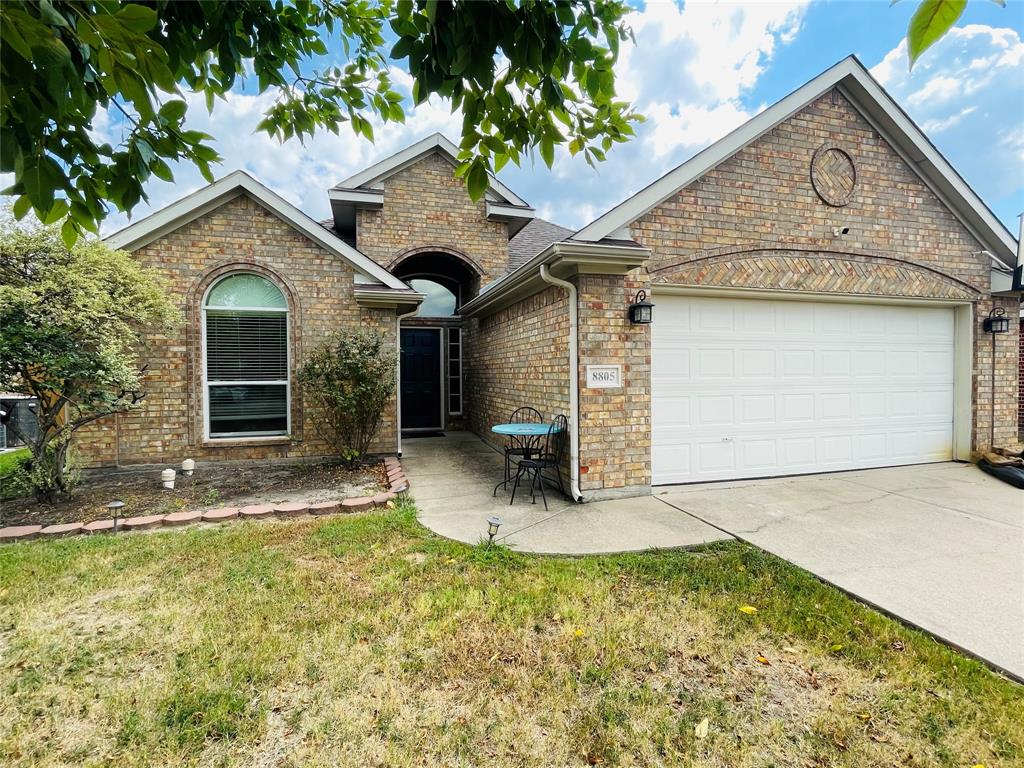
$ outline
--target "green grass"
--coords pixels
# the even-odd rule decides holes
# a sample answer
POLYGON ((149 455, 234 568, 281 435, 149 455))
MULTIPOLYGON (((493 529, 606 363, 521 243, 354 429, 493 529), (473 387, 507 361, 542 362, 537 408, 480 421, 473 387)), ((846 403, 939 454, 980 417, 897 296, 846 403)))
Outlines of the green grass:
POLYGON ((502 548, 470 547, 438 538, 417 525, 411 505, 390 511, 295 523, 242 523, 214 529, 17 544, 0 548, 0 765, 297 765, 410 766, 686 765, 735 766, 1008 766, 1024 764, 1024 690, 928 637, 865 608, 792 566, 739 542, 699 550, 578 558, 532 558, 502 548), (696 735, 706 717, 707 736, 696 735))

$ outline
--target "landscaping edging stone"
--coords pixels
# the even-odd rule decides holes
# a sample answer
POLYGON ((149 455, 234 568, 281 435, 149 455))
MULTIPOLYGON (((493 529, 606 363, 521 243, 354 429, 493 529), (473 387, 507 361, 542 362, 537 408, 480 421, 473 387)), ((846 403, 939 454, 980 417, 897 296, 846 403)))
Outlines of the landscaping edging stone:
MULTIPOLYGON (((383 459, 390 489, 374 495, 316 502, 287 502, 236 507, 222 507, 205 510, 180 511, 164 515, 144 515, 118 519, 117 532, 127 532, 163 528, 184 527, 201 523, 219 523, 242 519, 264 519, 268 518, 295 519, 309 515, 316 516, 361 511, 389 505, 400 493, 408 492, 410 485, 400 461, 397 457, 390 457, 383 459)), ((0 528, 0 543, 23 541, 37 538, 52 539, 82 535, 114 533, 114 519, 102 519, 87 523, 77 522, 49 525, 22 525, 0 528)))

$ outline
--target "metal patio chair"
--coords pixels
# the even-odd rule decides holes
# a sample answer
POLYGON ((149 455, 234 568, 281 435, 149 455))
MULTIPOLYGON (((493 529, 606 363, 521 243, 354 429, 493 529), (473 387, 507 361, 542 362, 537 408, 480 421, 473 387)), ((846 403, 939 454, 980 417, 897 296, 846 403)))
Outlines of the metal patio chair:
POLYGON ((567 496, 561 476, 561 466, 565 452, 565 445, 568 434, 568 422, 566 416, 560 414, 553 419, 544 440, 544 446, 536 456, 523 458, 520 462, 514 479, 510 505, 514 502, 515 494, 523 475, 529 476, 532 503, 535 503, 535 490, 540 489, 545 508, 548 509, 544 486, 545 478, 543 474, 544 470, 554 470, 559 490, 565 496, 567 496))
MULTIPOLYGON (((496 486, 492 495, 496 496, 497 488, 508 484, 512 479, 512 464, 515 457, 527 458, 537 451, 535 438, 527 436, 509 436, 504 451, 504 459, 505 463, 504 480, 496 486)), ((544 424, 544 419, 541 413, 535 408, 524 406, 514 410, 509 420, 508 424, 544 424)))

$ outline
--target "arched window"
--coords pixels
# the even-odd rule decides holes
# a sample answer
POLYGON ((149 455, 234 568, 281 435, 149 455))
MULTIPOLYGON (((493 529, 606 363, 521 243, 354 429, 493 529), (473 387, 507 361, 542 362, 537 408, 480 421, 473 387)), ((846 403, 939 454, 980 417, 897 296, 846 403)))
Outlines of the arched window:
POLYGON ((408 280, 409 285, 415 290, 426 296, 415 315, 423 317, 449 317, 455 315, 458 302, 456 294, 449 288, 435 280, 424 278, 416 278, 408 280))
POLYGON ((282 291, 268 279, 252 273, 237 273, 223 278, 210 287, 203 305, 204 351, 207 433, 210 438, 236 438, 284 435, 289 431, 289 403, 290 399, 287 301, 282 291))

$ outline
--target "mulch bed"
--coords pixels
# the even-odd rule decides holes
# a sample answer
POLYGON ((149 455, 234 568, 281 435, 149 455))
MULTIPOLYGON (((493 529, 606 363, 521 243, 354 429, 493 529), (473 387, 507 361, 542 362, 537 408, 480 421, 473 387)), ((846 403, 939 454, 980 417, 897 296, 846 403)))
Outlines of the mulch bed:
POLYGON ((274 503, 302 497, 316 501, 331 497, 370 496, 388 488, 387 474, 382 462, 352 469, 337 463, 320 463, 277 466, 270 464, 245 467, 219 467, 214 464, 202 464, 191 478, 178 471, 174 490, 163 489, 160 480, 160 469, 144 471, 122 471, 96 475, 84 480, 71 499, 54 503, 39 503, 32 499, 19 499, 0 502, 0 526, 86 522, 111 517, 105 505, 116 498, 125 503, 121 516, 161 515, 236 503, 274 503))

